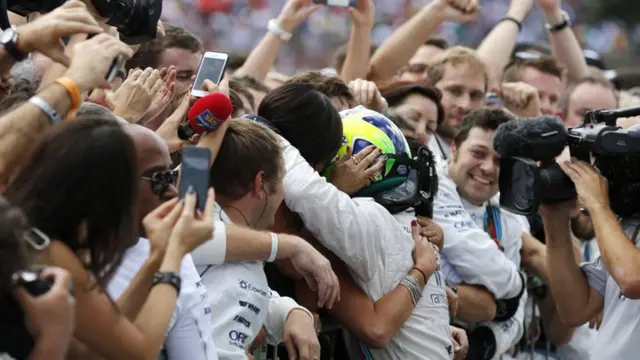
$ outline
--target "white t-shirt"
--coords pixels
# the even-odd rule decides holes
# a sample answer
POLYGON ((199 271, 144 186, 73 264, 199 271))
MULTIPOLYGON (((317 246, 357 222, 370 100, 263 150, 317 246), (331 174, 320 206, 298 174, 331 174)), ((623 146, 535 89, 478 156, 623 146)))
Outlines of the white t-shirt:
MULTIPOLYGON (((181 280, 181 290, 177 300, 176 308, 172 316, 165 341, 165 354, 169 360, 218 360, 212 336, 211 311, 207 297, 207 293, 203 285, 190 255, 186 255, 181 264, 180 276, 181 280)), ((119 298, 124 292, 149 256, 150 252, 150 242, 141 237, 136 245, 128 249, 124 255, 123 260, 107 289, 109 295, 114 299, 119 298)))
MULTIPOLYGON (((269 288, 263 267, 263 263, 259 261, 249 261, 220 264, 210 264, 206 262, 206 256, 197 255, 198 260, 197 269, 208 292, 211 309, 216 309, 216 314, 212 318, 212 332, 219 360, 246 360, 246 351, 260 331, 264 325, 267 335, 267 342, 276 345, 283 341, 283 330, 289 312, 294 309, 301 309, 305 311, 312 317, 311 313, 297 304, 293 299, 286 297, 281 297, 269 288)), ((220 219, 225 223, 231 222, 221 209, 217 207, 216 219, 220 219)), ((207 250, 198 248, 193 254, 207 250)))

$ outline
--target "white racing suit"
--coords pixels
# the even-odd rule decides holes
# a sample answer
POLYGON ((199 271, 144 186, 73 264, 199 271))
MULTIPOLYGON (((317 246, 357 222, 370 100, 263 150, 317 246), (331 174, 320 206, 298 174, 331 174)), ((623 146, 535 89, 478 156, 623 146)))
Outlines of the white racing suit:
MULTIPOLYGON (((356 284, 375 302, 396 287, 414 265, 412 254, 414 243, 410 233, 384 208, 371 199, 364 198, 352 199, 327 182, 304 160, 296 149, 283 139, 286 174, 284 179, 285 201, 290 210, 300 215, 305 225, 324 247, 330 250, 347 265, 356 284)), ((451 334, 449 324, 449 314, 444 285, 439 275, 430 277, 421 299, 404 325, 393 337, 385 349, 375 350, 363 346, 359 349, 363 358, 372 358, 378 360, 443 360, 452 358, 451 334)))
MULTIPOLYGON (((439 179, 439 187, 434 206, 434 220, 441 226, 445 238, 441 261, 442 269, 447 282, 456 285, 463 283, 485 286, 497 299, 507 299, 516 297, 525 285, 519 273, 520 262, 521 236, 525 230, 522 217, 501 209, 498 212, 501 232, 500 243, 504 250, 504 253, 484 230, 486 206, 474 206, 461 199, 456 189, 455 184, 448 174, 448 165, 441 161, 437 166, 439 179)), ((519 301, 517 310, 512 318, 501 322, 490 322, 482 324, 492 330, 496 340, 496 359, 517 344, 524 332, 524 313, 527 297, 526 290, 519 301)), ((498 194, 490 202, 498 208, 498 194)))

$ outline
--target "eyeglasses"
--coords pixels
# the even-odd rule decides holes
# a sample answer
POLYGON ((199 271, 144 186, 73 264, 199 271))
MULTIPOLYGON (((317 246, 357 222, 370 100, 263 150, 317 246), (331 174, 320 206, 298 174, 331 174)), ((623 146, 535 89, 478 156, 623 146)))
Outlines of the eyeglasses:
POLYGON ((151 189, 153 194, 158 196, 162 196, 171 186, 176 184, 179 174, 178 170, 164 170, 153 173, 149 176, 142 176, 141 179, 146 180, 151 182, 151 189))

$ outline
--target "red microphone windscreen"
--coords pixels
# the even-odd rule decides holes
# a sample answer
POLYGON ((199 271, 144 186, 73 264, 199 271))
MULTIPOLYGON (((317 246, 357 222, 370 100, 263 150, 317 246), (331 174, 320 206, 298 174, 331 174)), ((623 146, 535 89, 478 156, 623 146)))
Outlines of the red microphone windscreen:
POLYGON ((233 106, 229 97, 222 93, 214 93, 203 97, 196 101, 188 111, 188 121, 192 128, 198 132, 213 131, 230 117, 233 111, 233 106), (201 123, 207 124, 206 128, 201 125, 201 123))

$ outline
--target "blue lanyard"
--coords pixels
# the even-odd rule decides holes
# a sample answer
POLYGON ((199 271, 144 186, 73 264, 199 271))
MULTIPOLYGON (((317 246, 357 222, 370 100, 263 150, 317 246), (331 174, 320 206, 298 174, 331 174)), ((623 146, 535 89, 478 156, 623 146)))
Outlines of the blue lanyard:
POLYGON ((500 247, 501 240, 502 236, 502 230, 500 218, 500 212, 498 207, 493 205, 487 205, 484 217, 484 225, 485 231, 489 233, 492 237, 496 236, 493 240, 497 242, 498 246, 500 247), (490 226, 492 223, 495 230, 495 234, 491 234, 490 226))

